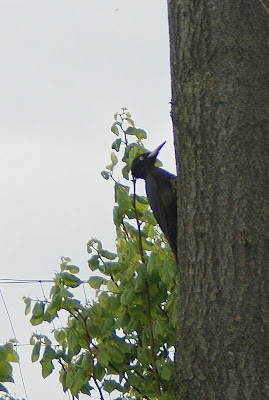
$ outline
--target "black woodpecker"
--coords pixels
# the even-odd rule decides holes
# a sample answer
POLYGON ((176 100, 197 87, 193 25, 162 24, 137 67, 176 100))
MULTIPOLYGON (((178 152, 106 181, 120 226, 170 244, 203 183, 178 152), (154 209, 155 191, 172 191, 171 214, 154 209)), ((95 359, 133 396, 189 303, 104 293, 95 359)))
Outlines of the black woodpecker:
POLYGON ((160 150, 166 142, 164 142, 153 151, 141 154, 134 159, 131 168, 133 178, 140 178, 145 180, 146 191, 149 204, 157 221, 168 241, 175 258, 177 259, 177 211, 176 176, 161 168, 155 166, 156 159, 160 150))

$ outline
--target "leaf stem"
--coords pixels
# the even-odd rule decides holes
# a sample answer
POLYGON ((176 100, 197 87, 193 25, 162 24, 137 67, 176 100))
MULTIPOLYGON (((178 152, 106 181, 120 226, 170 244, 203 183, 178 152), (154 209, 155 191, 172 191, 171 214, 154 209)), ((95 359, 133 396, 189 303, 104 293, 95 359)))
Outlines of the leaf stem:
POLYGON ((138 244, 140 256, 142 263, 145 264, 145 260, 143 252, 141 234, 141 227, 140 229, 141 224, 139 221, 139 220, 136 208, 136 179, 134 179, 132 180, 133 184, 133 189, 134 193, 133 198, 133 204, 136 221, 138 230, 138 244))
POLYGON ((147 280, 146 279, 144 291, 145 289, 146 309, 147 318, 149 335, 150 347, 150 356, 153 370, 154 380, 155 378, 156 393, 158 397, 161 395, 160 390, 160 381, 155 359, 154 348, 154 340, 152 326, 152 322, 150 310, 150 300, 149 289, 147 280))

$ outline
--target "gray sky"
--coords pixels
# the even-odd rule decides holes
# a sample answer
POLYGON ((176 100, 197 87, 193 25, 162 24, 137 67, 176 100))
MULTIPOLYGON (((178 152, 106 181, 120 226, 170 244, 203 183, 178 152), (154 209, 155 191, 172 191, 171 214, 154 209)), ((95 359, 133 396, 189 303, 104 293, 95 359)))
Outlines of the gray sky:
MULTIPOLYGON (((153 149, 163 141, 168 140, 160 155, 166 169, 175 172, 173 142, 170 114, 170 85, 168 29, 166 2, 162 0, 0 0, 0 186, 1 194, 0 219, 1 278, 24 279, 52 279, 62 256, 69 256, 81 269, 81 277, 88 279, 90 272, 87 266, 86 242, 93 236, 99 238, 107 249, 113 250, 115 233, 112 221, 113 195, 113 184, 102 179, 100 172, 109 161, 111 143, 115 138, 110 131, 114 113, 125 105, 132 114, 137 126, 146 130, 148 134, 147 147, 153 149)), ((20 344, 27 344, 32 331, 44 331, 43 327, 32 327, 24 315, 23 295, 43 299, 39 284, 18 285, 4 284, 0 282, 0 288, 3 294, 20 344)), ((40 366, 30 362, 30 349, 23 345, 19 350, 24 378, 29 400, 67 399, 57 381, 57 374, 44 380, 40 377, 40 366)), ((1 323, 0 344, 14 336, 0 297, 0 313, 1 323)), ((20 398, 24 396, 17 366, 15 372, 16 386, 9 385, 12 394, 20 398)), ((49 285, 44 285, 45 291, 49 292, 49 285)))

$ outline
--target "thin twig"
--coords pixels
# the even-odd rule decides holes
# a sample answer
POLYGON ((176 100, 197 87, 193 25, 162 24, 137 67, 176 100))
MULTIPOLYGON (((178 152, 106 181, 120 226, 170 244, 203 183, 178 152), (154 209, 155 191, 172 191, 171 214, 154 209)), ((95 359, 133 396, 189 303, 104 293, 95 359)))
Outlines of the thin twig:
POLYGON ((121 224, 123 228, 125 234, 127 238, 128 239, 129 239, 129 235, 125 225, 124 223, 124 219, 122 216, 121 224))
POLYGON ((104 399, 101 388, 99 385, 97 380, 95 376, 94 356, 94 355, 92 352, 91 346, 89 345, 93 344, 87 328, 87 317, 84 318, 82 318, 84 325, 86 335, 87 339, 87 346, 88 350, 91 355, 92 376, 93 379, 98 391, 100 396, 100 400, 104 400, 104 399))
MULTIPOLYGON (((95 349, 99 349, 98 348, 93 342, 89 334, 87 326, 87 317, 83 318, 81 315, 82 320, 83 320, 86 336, 87 347, 90 354, 91 354, 91 358, 92 370, 93 372, 92 377, 99 392, 101 400, 104 400, 103 397, 101 390, 97 381, 95 377, 94 356, 95 357, 90 346, 90 343, 95 349)), ((126 382, 128 382, 132 388, 138 392, 140 395, 141 393, 141 392, 138 388, 131 384, 129 382, 128 378, 125 377, 126 382)), ((111 363, 109 361, 109 366, 113 368, 116 371, 118 375, 120 375, 120 371, 111 363)), ((147 400, 151 400, 147 397, 143 397, 147 400)), ((136 370, 133 371, 137 372, 136 370)))
MULTIPOLYGON (((154 348, 154 340, 152 326, 152 322, 150 308, 150 298, 148 282, 146 279, 144 290, 146 302, 146 311, 148 326, 150 346, 150 355, 153 371, 155 382, 157 398, 161 396, 160 388, 160 381, 155 359, 154 348)), ((140 224, 136 208, 136 196, 135 185, 136 181, 134 178, 133 183, 134 192, 133 203, 134 211, 138 229, 138 243, 141 260, 143 264, 145 264, 145 260, 143 252, 142 243, 140 224)))
POLYGON ((268 7, 264 4, 264 0, 259 0, 263 8, 264 8, 268 15, 269 15, 269 11, 268 7))
POLYGON ((156 391, 158 398, 160 395, 160 381, 158 372, 155 360, 154 347, 154 340, 152 326, 152 322, 150 310, 150 299, 148 283, 146 280, 144 291, 145 290, 146 305, 146 309, 148 325, 149 336, 150 344, 150 354, 152 365, 155 382, 156 387, 156 391))
POLYGON ((141 224, 139 221, 137 212, 136 207, 136 181, 137 180, 133 179, 133 192, 134 190, 133 199, 133 204, 135 216, 137 224, 138 232, 138 244, 140 256, 142 263, 145 264, 145 260, 143 252, 141 236, 141 227, 140 229, 141 224))
POLYGON ((128 142, 126 133, 123 127, 124 120, 126 120, 121 116, 126 113, 121 113, 123 114, 117 114, 120 116, 121 120, 119 123, 119 125, 124 135, 124 142, 127 147, 128 143, 128 142))
MULTIPOLYGON (((124 378, 129 385, 141 395, 141 391, 137 387, 132 384, 130 384, 128 378, 125 376, 124 378)), ((115 370, 116 371, 118 375, 120 375, 120 371, 112 364, 109 361, 109 366, 115 370)), ((145 380, 145 379, 142 374, 141 374, 137 371, 135 369, 133 370, 141 379, 145 380)), ((149 400, 151 399, 146 396, 143 396, 144 399, 149 400)))

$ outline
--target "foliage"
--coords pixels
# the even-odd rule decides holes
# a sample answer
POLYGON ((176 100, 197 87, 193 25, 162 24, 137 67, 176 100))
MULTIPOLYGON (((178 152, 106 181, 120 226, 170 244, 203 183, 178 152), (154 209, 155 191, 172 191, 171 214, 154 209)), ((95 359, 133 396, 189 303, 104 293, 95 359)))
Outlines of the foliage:
MULTIPOLYGON (((131 164, 135 156, 145 151, 142 140, 146 138, 146 132, 136 127, 130 115, 124 107, 120 113, 115 114, 115 121, 110 130, 118 137, 112 144, 111 162, 101 174, 105 179, 114 181, 115 195, 115 206, 113 210, 113 217, 116 228, 116 253, 104 249, 102 243, 96 239, 91 239, 86 246, 90 257, 88 263, 90 270, 95 272, 89 277, 88 284, 96 291, 96 299, 85 305, 74 296, 75 289, 84 283, 77 276, 79 268, 70 264, 70 258, 62 258, 61 269, 56 275, 50 294, 50 301, 36 301, 32 309, 32 300, 25 297, 26 313, 31 312, 31 324, 36 326, 46 321, 50 323, 65 309, 68 313, 68 321, 65 327, 54 330, 54 345, 49 337, 41 334, 34 334, 31 339, 33 363, 39 359, 44 379, 52 372, 57 360, 60 365, 60 381, 64 391, 69 390, 76 399, 82 393, 92 395, 92 390, 98 390, 100 399, 104 399, 104 391, 110 393, 117 389, 118 399, 173 399, 174 363, 174 352, 176 321, 175 261, 169 247, 163 235, 159 230, 152 212, 149 207, 146 197, 130 194, 130 184, 124 185, 115 181, 113 174, 118 163, 117 153, 123 151, 123 160, 122 176, 128 181, 131 164), (128 143, 129 136, 136 138, 136 143, 128 143)), ((135 182, 132 190, 135 192, 135 182)))
MULTIPOLYGON (((18 400, 20 399, 16 399, 9 394, 8 393, 4 393, 2 396, 0 393, 0 400, 18 400)), ((24 398, 21 400, 25 400, 24 398)))
POLYGON ((18 355, 14 349, 13 342, 9 342, 5 344, 0 346, 0 395, 1 395, 0 399, 5 399, 16 400, 14 399, 8 395, 8 391, 7 389, 3 384, 3 382, 14 382, 12 374, 12 367, 11 363, 14 362, 19 362, 18 355), (2 392, 4 393, 6 394, 2 394, 2 392))

